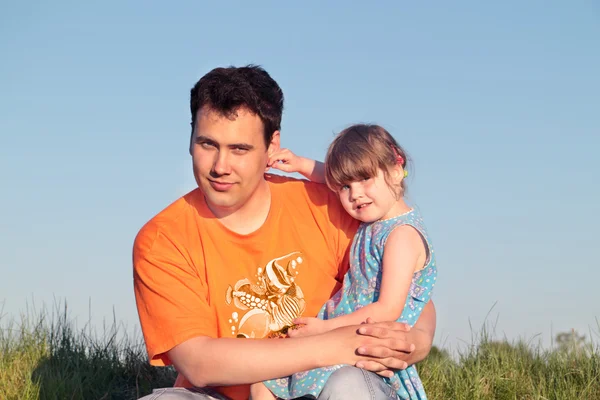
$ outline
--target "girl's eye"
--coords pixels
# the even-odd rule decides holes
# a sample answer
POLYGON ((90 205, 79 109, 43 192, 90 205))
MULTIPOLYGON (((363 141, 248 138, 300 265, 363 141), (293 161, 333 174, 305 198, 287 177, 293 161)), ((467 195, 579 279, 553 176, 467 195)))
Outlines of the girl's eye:
POLYGON ((339 189, 342 191, 347 190, 349 189, 349 185, 344 185, 339 189))

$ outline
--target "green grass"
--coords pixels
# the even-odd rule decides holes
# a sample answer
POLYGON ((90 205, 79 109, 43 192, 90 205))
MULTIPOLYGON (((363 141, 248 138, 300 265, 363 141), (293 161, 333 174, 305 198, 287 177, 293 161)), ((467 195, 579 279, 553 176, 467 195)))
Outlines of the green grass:
POLYGON ((419 372, 430 399, 562 399, 600 399, 600 353, 590 346, 576 350, 565 349, 550 351, 544 351, 538 348, 533 348, 522 342, 512 344, 505 341, 496 342, 483 338, 476 347, 469 351, 461 353, 457 361, 443 355, 433 355, 420 364, 419 372))
MULTIPOLYGON (((76 330, 65 307, 52 313, 43 312, 25 315, 17 321, 3 321, 0 330, 0 399, 135 399, 151 392, 153 388, 171 386, 176 373, 170 368, 153 368, 148 365, 141 340, 132 341, 121 334, 114 321, 101 335, 93 334, 89 326, 76 330)), ((548 351, 520 342, 494 341, 484 334, 478 339, 478 343, 454 357, 434 347, 429 358, 420 364, 418 368, 429 398, 433 400, 460 399, 600 399, 600 351, 590 345, 548 351)))
POLYGON ((68 320, 66 306, 62 311, 34 313, 22 316, 19 321, 4 322, 0 329, 0 399, 6 400, 53 399, 135 399, 151 392, 153 388, 172 386, 176 374, 172 368, 154 368, 149 366, 144 348, 141 340, 133 342, 121 334, 115 321, 100 335, 94 334, 88 326, 80 330, 75 330, 73 321, 68 320))

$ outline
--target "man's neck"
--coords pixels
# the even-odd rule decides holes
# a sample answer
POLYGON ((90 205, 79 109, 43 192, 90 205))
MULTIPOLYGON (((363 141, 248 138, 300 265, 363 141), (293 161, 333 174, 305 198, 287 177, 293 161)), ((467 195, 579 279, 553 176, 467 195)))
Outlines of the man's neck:
POLYGON ((211 210, 218 220, 228 229, 238 234, 245 235, 249 234, 259 229, 265 222, 269 214, 272 200, 271 192, 267 181, 263 181, 256 190, 250 197, 246 203, 236 210, 211 210))

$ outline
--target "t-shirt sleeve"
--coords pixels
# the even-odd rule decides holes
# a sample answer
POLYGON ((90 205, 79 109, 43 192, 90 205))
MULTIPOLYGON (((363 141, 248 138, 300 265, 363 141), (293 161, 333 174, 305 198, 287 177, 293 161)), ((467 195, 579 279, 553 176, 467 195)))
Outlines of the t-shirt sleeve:
POLYGON ((201 336, 216 337, 217 329, 216 317, 209 307, 208 292, 204 268, 194 265, 183 243, 178 242, 178 238, 163 233, 151 222, 141 230, 135 240, 133 252, 134 286, 137 308, 151 365, 162 366, 172 364, 166 353, 174 347, 194 337, 201 336))

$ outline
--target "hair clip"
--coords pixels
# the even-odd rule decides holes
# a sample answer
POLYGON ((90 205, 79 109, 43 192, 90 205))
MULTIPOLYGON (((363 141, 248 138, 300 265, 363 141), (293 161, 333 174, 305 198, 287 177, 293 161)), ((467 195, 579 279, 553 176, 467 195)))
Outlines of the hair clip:
POLYGON ((393 151, 396 158, 397 164, 401 165, 399 166, 404 166, 404 159, 398 152, 395 146, 393 145, 391 145, 393 151))

